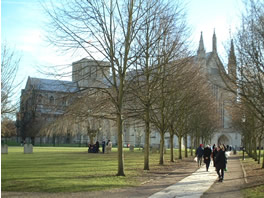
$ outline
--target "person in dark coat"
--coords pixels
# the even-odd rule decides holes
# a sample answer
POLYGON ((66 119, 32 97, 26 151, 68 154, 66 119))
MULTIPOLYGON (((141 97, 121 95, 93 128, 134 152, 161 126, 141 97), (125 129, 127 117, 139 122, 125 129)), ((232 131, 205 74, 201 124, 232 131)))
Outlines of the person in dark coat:
POLYGON ((224 170, 226 167, 226 161, 225 150, 223 145, 221 145, 221 146, 217 148, 217 152, 215 160, 215 165, 216 169, 219 179, 220 182, 222 182, 224 178, 224 170), (220 172, 221 170, 221 174, 220 172))
POLYGON ((217 152, 217 147, 215 145, 215 149, 214 147, 212 154, 213 162, 214 168, 215 166, 215 161, 216 157, 218 150, 217 152))
POLYGON ((204 150, 204 155, 203 153, 204 160, 205 165, 206 163, 206 171, 208 171, 211 159, 211 155, 212 151, 209 145, 207 145, 207 146, 204 150))
POLYGON ((96 143, 96 147, 95 145, 96 149, 96 153, 100 152, 99 151, 99 143, 97 139, 96 143))
POLYGON ((199 144, 201 145, 197 148, 196 153, 198 165, 198 167, 200 167, 202 162, 202 158, 204 153, 203 144, 199 144))
POLYGON ((105 140, 103 140, 102 143, 102 151, 104 155, 105 149, 105 143, 106 145, 105 140))

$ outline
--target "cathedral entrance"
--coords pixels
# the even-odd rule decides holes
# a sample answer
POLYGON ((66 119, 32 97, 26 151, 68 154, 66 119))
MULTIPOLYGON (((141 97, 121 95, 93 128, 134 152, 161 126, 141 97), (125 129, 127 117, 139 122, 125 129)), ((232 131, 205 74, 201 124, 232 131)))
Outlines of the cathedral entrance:
POLYGON ((230 145, 230 142, 227 136, 223 135, 221 135, 218 139, 218 145, 225 144, 226 145, 230 145))

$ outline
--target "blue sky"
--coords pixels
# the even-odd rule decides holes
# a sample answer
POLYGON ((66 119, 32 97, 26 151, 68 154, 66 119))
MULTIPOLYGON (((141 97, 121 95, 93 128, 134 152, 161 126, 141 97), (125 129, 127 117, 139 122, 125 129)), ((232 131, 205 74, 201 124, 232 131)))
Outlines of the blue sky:
MULTIPOLYGON (((36 77, 45 77, 42 74, 38 73, 38 67, 42 67, 44 65, 53 65, 70 64, 81 57, 64 56, 56 49, 48 44, 45 40, 45 16, 43 11, 37 0, 1 0, 1 40, 7 42, 11 47, 16 49, 22 56, 18 76, 18 80, 25 79, 21 86, 24 87, 26 82, 27 76, 36 77)), ((186 4, 188 18, 188 22, 192 30, 192 42, 193 50, 197 49, 201 31, 203 31, 204 44, 207 52, 212 50, 212 36, 215 28, 217 38, 218 50, 223 58, 226 56, 223 45, 230 37, 230 30, 231 28, 231 33, 234 32, 239 23, 239 16, 242 9, 242 5, 241 0, 186 0, 182 3, 186 4)))

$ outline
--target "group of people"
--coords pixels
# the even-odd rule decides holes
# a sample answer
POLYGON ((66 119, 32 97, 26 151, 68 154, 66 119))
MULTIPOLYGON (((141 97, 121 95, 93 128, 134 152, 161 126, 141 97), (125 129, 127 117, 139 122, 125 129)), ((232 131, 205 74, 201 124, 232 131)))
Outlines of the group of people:
MULTIPOLYGON (((95 144, 89 144, 88 147, 88 153, 99 153, 100 151, 100 145, 98 139, 95 144)), ((109 145, 112 147, 112 144, 110 140, 107 141, 107 144, 103 139, 102 144, 102 153, 105 153, 105 147, 109 145)))
POLYGON ((206 165, 206 171, 208 171, 210 164, 212 158, 213 162, 213 163, 219 178, 219 182, 222 182, 224 178, 224 171, 226 170, 227 158, 226 149, 225 145, 215 146, 215 143, 211 149, 211 145, 207 145, 204 149, 203 144, 200 144, 196 151, 196 155, 197 159, 198 167, 200 167, 202 163, 202 159, 206 165))

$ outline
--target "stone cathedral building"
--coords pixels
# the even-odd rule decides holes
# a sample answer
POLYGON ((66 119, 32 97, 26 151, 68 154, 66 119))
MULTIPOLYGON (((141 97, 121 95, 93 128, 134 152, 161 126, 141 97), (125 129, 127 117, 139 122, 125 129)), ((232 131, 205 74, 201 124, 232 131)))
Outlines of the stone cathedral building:
MULTIPOLYGON (((217 107, 220 119, 220 126, 218 130, 214 135, 214 136, 211 140, 211 144, 220 144, 231 145, 234 147, 241 147, 241 137, 240 132, 235 130, 235 129, 232 125, 230 108, 232 104, 236 100, 236 96, 225 90, 226 86, 220 74, 220 70, 226 72, 225 68, 218 55, 217 50, 217 40, 215 32, 214 32, 212 40, 212 51, 206 53, 204 46, 202 32, 201 34, 196 60, 197 64, 200 65, 207 79, 211 86, 213 94, 217 103, 217 107)), ((230 49, 227 70, 227 74, 232 78, 237 77, 236 70, 237 70, 236 65, 236 59, 234 49, 233 41, 231 41, 231 45, 230 49)))
MULTIPOLYGON (((103 71, 97 69, 94 61, 85 58, 72 64, 72 81, 65 81, 34 78, 28 77, 25 89, 22 90, 21 95, 20 110, 17 116, 18 135, 25 139, 38 132, 31 129, 38 130, 47 123, 54 121, 60 115, 62 115, 66 107, 74 102, 74 98, 77 97, 79 91, 83 89, 87 84, 91 85, 104 86, 99 83, 103 81, 103 75, 110 75, 110 70, 107 62, 100 62, 100 64, 105 66, 103 71), (86 74, 85 79, 83 74, 86 74), (34 121, 31 120, 34 116, 34 121)), ((211 139, 211 144, 217 144, 222 143, 236 147, 241 147, 241 134, 233 128, 231 122, 231 115, 228 108, 235 99, 236 101, 236 96, 232 95, 222 88, 226 86, 220 75, 219 69, 225 70, 224 66, 219 57, 217 51, 217 40, 214 32, 212 42, 212 52, 206 52, 203 41, 203 35, 201 35, 197 53, 193 58, 194 64, 200 67, 204 75, 207 79, 211 86, 213 94, 217 103, 217 107, 220 119, 220 126, 218 130, 211 139)), ((124 123, 124 144, 129 144, 139 146, 144 146, 144 129, 131 124, 124 123)), ((35 137, 34 142, 51 143, 84 143, 89 142, 88 136, 81 132, 73 137, 69 133, 59 137, 35 137)), ((109 121, 104 121, 101 129, 95 138, 100 141, 110 139, 115 145, 117 141, 115 132, 115 126, 109 121)), ((236 63, 233 43, 231 41, 231 46, 229 55, 228 70, 228 75, 236 76, 236 63)), ((160 138, 158 131, 152 131, 150 137, 150 145, 159 144, 160 138)), ((169 134, 165 135, 165 145, 169 147, 169 134)), ((178 141, 175 135, 174 143, 176 148, 178 145, 178 141)), ((188 146, 190 144, 188 140, 188 146)))

